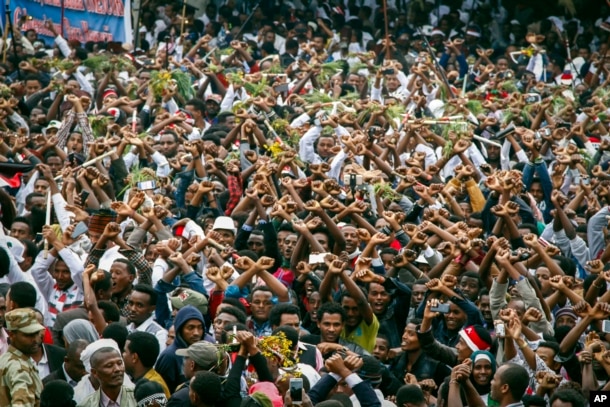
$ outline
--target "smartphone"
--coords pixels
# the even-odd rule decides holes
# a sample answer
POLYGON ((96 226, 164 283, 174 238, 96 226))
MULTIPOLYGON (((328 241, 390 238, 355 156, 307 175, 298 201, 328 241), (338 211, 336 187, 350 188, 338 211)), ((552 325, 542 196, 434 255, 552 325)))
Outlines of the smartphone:
POLYGON ((86 223, 82 221, 75 226, 71 236, 74 240, 75 239, 79 237, 88 231, 88 227, 86 223))
POLYGON ((303 379, 301 378, 291 378, 290 381, 289 387, 290 391, 290 395, 292 402, 292 404, 302 404, 303 379))
POLYGON ((382 74, 385 75, 390 75, 395 73, 395 70, 392 68, 388 68, 390 69, 386 69, 382 71, 382 74))
POLYGON ((37 244, 43 241, 43 234, 41 233, 36 233, 35 239, 35 243, 37 243, 37 244))
POLYGON ((286 83, 282 83, 284 84, 280 84, 274 87, 274 90, 279 93, 288 92, 289 88, 288 84, 286 83))
POLYGON ((450 307, 448 303, 441 303, 437 305, 439 306, 433 307, 431 307, 430 310, 434 312, 447 313, 449 312, 450 307))
POLYGON ((501 338, 505 337, 505 327, 504 323, 500 321, 496 321, 495 326, 495 332, 496 336, 501 338))
POLYGON ((606 333, 610 333, 610 320, 606 320, 602 321, 602 332, 606 333))
POLYGON ((525 98, 525 102, 529 104, 537 103, 541 101, 541 95, 536 93, 528 93, 525 98))
POLYGON ((329 253, 319 253, 317 254, 310 254, 309 257, 309 264, 322 264, 325 262, 324 260, 326 256, 329 253))
POLYGON ((143 190, 152 190, 156 189, 156 181, 152 180, 148 181, 138 182, 137 185, 138 189, 143 190))
POLYGON ((84 208, 85 206, 86 208, 86 202, 90 193, 88 190, 83 190, 80 195, 81 206, 84 208))

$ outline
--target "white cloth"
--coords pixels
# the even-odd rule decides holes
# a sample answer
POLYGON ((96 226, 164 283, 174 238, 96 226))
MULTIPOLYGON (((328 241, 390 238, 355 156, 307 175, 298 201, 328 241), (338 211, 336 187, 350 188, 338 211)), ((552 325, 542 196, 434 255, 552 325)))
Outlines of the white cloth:
POLYGON ((130 323, 127 327, 128 332, 131 333, 137 331, 142 332, 146 332, 154 335, 157 339, 159 343, 160 347, 160 353, 165 350, 168 333, 161 325, 154 321, 153 314, 149 318, 137 327, 136 327, 134 323, 130 323))

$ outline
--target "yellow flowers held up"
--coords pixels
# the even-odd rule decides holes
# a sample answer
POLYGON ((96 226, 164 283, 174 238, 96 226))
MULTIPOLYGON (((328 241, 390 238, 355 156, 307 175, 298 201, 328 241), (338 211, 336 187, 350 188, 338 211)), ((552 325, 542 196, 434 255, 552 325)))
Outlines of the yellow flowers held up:
POLYGON ((268 358, 277 358, 281 368, 293 368, 298 362, 295 358, 295 353, 292 348, 293 348, 292 341, 287 339, 284 332, 279 332, 278 334, 261 338, 258 342, 258 346, 264 356, 268 358))

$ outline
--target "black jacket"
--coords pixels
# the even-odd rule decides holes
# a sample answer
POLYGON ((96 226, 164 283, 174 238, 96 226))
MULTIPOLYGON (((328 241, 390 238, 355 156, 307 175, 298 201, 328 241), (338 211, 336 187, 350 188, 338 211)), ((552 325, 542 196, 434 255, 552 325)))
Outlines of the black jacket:
POLYGON ((46 353, 49 365, 49 371, 54 372, 59 369, 61 369, 66 355, 66 350, 60 347, 53 345, 43 344, 44 350, 46 353))

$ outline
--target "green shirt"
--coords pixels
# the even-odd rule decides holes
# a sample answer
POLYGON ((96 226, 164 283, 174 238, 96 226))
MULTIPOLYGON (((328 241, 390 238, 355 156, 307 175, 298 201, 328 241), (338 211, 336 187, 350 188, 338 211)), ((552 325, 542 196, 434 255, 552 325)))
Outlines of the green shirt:
POLYGON ((373 321, 369 326, 363 319, 357 327, 348 333, 345 326, 341 334, 341 338, 354 343, 360 346, 371 354, 374 349, 376 338, 380 325, 377 318, 373 313, 373 321))

